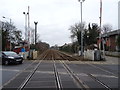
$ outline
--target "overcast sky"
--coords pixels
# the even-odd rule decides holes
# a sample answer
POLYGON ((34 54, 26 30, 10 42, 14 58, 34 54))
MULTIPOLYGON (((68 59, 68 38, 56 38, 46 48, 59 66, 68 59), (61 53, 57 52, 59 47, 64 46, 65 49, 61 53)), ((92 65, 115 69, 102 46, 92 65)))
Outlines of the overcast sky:
MULTIPOLYGON (((24 37, 24 25, 25 19, 24 21, 25 16, 23 14, 24 10, 26 13, 27 11, 28 4, 30 7, 30 27, 34 28, 34 21, 38 21, 38 32, 40 35, 40 40, 41 40, 50 44, 51 46, 56 44, 61 45, 62 45, 65 43, 69 43, 71 42, 70 35, 69 27, 75 23, 80 22, 80 3, 77 1, 79 0, 0 0, 0 20, 3 21, 9 21, 9 19, 3 19, 2 16, 4 16, 12 19, 12 21, 17 28, 23 31, 22 32, 24 37)), ((118 29, 118 1, 120 0, 103 0, 103 10, 102 25, 105 24, 110 24, 112 25, 114 30, 118 29)), ((98 23, 99 25, 99 16, 100 0, 85 0, 85 1, 83 4, 83 21, 87 22, 86 23, 86 24, 91 23, 98 23)))

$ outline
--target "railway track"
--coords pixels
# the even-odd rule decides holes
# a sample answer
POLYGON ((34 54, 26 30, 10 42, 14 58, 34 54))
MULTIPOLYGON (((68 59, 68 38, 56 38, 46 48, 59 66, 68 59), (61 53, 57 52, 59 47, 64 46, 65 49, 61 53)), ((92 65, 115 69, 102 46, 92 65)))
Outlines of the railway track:
POLYGON ((28 75, 26 79, 20 86, 17 90, 23 90, 26 85, 32 77, 36 71, 39 66, 41 62, 41 60, 29 75, 28 75))
MULTIPOLYGON (((49 55, 49 59, 48 56, 48 54, 52 52, 51 51, 48 51, 44 52, 42 56, 39 57, 42 57, 42 60, 39 61, 38 64, 36 64, 33 70, 32 69, 28 75, 27 73, 27 75, 23 81, 16 87, 15 86, 15 80, 13 80, 6 85, 5 84, 2 88, 2 90, 9 88, 13 88, 18 90, 22 90, 26 89, 26 85, 30 82, 30 79, 32 79, 37 70, 41 64, 41 62, 47 58, 48 60, 52 58, 54 71, 53 70, 54 73, 56 86, 54 86, 58 89, 56 90, 62 90, 62 87, 58 72, 57 71, 57 70, 54 58, 54 54, 49 55), (11 84, 12 82, 12 86, 11 84)), ((20 74, 21 76, 21 73, 19 73, 18 78, 20 74)), ((25 69, 28 70, 29 66, 28 68, 25 69)), ((13 79, 16 79, 18 77, 15 78, 13 79)))
MULTIPOLYGON (((48 50, 42 54, 39 58, 40 59, 37 63, 33 63, 34 65, 34 67, 30 66, 31 67, 25 68, 27 69, 23 71, 25 72, 19 74, 18 77, 17 77, 6 85, 4 87, 3 85, 3 90, 7 88, 15 87, 18 90, 23 90, 27 88, 30 88, 30 86, 33 81, 37 84, 38 84, 38 88, 43 88, 41 85, 40 87, 41 83, 40 79, 39 81, 35 81, 34 79, 38 79, 41 77, 35 77, 38 73, 38 76, 42 76, 41 72, 43 71, 45 73, 49 72, 52 73, 53 73, 53 78, 51 82, 54 82, 55 80, 55 84, 53 88, 56 88, 58 90, 63 90, 64 88, 68 88, 73 86, 74 88, 84 90, 93 88, 95 87, 92 87, 87 83, 85 81, 81 80, 83 78, 80 78, 79 73, 75 72, 71 66, 68 64, 73 64, 69 61, 73 60, 77 60, 77 59, 67 54, 54 50, 48 50), (22 80, 18 83, 20 84, 14 85, 15 84, 15 80, 21 80, 20 76, 24 76, 24 74, 26 75, 23 80, 22 80), (64 84, 64 83, 68 82, 66 83, 71 82, 73 83, 71 84, 70 85, 66 87, 64 84), (54 68, 49 71, 45 72, 46 68, 47 68, 48 70, 50 66, 51 67, 54 68), (65 77, 63 76, 67 76, 68 77, 64 79, 67 79, 69 77, 68 81, 67 81, 61 78, 65 77), (51 63, 48 63, 48 68, 46 66, 47 62, 46 64, 47 60, 48 62, 50 61, 51 63), (43 69, 43 70, 41 69, 42 67, 43 69), (29 69, 29 73, 28 71, 29 69), (19 77, 20 79, 18 79, 19 77), (49 65, 50 64, 52 65, 49 65)), ((84 75, 91 80, 97 85, 105 89, 106 90, 112 90, 112 88, 108 85, 99 79, 94 76, 93 74, 89 73, 84 73, 84 75)), ((102 69, 101 68, 97 68, 98 69, 102 70, 102 72, 108 73, 115 76, 116 77, 118 76, 116 76, 110 72, 102 69)), ((89 66, 89 67, 96 68, 96 67, 93 65, 86 64, 89 66)), ((76 68, 80 67, 78 65, 74 64, 76 68)), ((85 64, 87 63, 85 63, 80 61, 81 63, 85 64)), ((47 78, 47 75, 45 78, 41 78, 43 79, 47 78)), ((47 87, 43 87, 46 88, 50 88, 46 86, 47 87)), ((42 83, 46 83, 45 81, 43 82, 42 83)), ((33 89, 35 86, 37 85, 33 86, 33 89)))
MULTIPOLYGON (((91 88, 85 84, 85 83, 81 81, 79 77, 71 70, 67 64, 62 61, 60 61, 63 65, 63 66, 71 76, 75 81, 78 86, 81 87, 82 87, 82 89, 88 88, 86 89, 91 88)), ((103 82, 98 79, 91 74, 90 73, 86 73, 86 75, 87 75, 92 78, 92 79, 100 84, 105 88, 109 90, 112 90, 110 87, 103 82)), ((57 52, 58 55, 59 53, 59 56, 64 60, 68 60, 66 61, 70 63, 69 60, 72 59, 76 60, 76 58, 71 57, 71 56, 61 52, 57 52), (64 56, 63 57, 63 55, 64 55, 64 56)), ((118 77, 113 74, 113 73, 106 70, 100 68, 98 69, 102 69, 101 70, 111 74, 115 76, 116 77, 118 77)), ((97 67, 93 65, 87 64, 93 67, 97 68, 99 67, 97 67)))
MULTIPOLYGON (((88 86, 82 83, 82 81, 80 81, 80 79, 75 75, 74 74, 70 69, 64 62, 59 60, 59 61, 67 72, 73 80, 74 82, 77 86, 76 88, 81 88, 81 90, 87 90, 84 88, 90 88, 88 86)), ((59 90, 63 89, 64 87, 63 88, 62 83, 60 79, 59 72, 58 73, 57 68, 55 62, 55 61, 54 57, 55 59, 55 54, 57 54, 56 55, 60 53, 59 51, 59 53, 55 53, 53 51, 52 58, 53 62, 54 61, 54 65, 55 71, 56 79, 58 86, 59 90)), ((63 58, 62 59, 68 60, 62 57, 64 56, 61 55, 59 56, 63 58)), ((70 57, 64 54, 62 55, 65 55, 66 57, 70 57)))
MULTIPOLYGON (((63 63, 64 66, 73 78, 78 82, 81 87, 82 85, 82 88, 91 88, 88 86, 80 80, 80 78, 76 75, 78 74, 76 74, 71 70, 67 64, 62 61, 59 62, 63 63)), ((98 79, 96 77, 89 73, 86 73, 86 75, 92 78, 92 79, 100 84, 105 88, 109 90, 111 90, 113 89, 109 86, 105 84, 105 83, 98 79)), ((64 60, 68 59, 68 58, 68 57, 72 59, 76 60, 76 58, 71 57, 71 56, 61 52, 58 52, 60 53, 56 53, 59 54, 64 60), (62 53, 63 54, 66 56, 67 56, 67 57, 63 57, 62 53)), ((118 76, 111 72, 103 69, 94 65, 88 64, 86 65, 93 66, 91 67, 97 68, 112 75, 117 78, 118 78, 118 76)), ((72 63, 68 60, 67 60, 67 62, 72 63)), ((86 64, 87 63, 82 62, 82 63, 86 64)))

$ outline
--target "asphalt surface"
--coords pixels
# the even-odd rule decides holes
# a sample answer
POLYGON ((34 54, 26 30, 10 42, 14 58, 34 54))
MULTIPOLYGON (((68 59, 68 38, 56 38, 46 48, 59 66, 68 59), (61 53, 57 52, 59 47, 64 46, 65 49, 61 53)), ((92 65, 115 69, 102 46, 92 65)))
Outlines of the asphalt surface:
POLYGON ((26 62, 26 60, 22 63, 24 64, 18 64, 4 65, 0 65, 1 69, 0 67, 0 77, 2 77, 2 79, 0 79, 1 80, 2 80, 0 84, 0 86, 6 84, 7 83, 15 77, 17 77, 15 76, 24 70, 24 69, 33 63, 33 61, 29 61, 27 60, 26 62))
MULTIPOLYGON (((74 73, 76 77, 78 77, 82 84, 88 88, 118 88, 118 73, 119 69, 118 68, 120 67, 119 64, 119 59, 114 57, 106 57, 106 61, 70 61, 72 62, 66 61, 61 61, 63 62, 67 65, 70 70, 74 73)), ((25 60, 22 64, 15 65, 1 66, 1 68, 0 70, 2 74, 1 73, 0 75, 2 75, 2 83, 1 83, 4 88, 16 88, 21 87, 22 84, 34 69, 38 64, 40 60, 38 61, 29 60, 25 60)), ((41 62, 32 77, 33 78, 30 78, 28 83, 26 84, 24 88, 57 88, 56 76, 55 75, 54 65, 53 61, 49 61, 45 60, 43 61, 41 61, 41 62)), ((55 63, 56 69, 58 73, 61 85, 64 88, 83 88, 79 86, 76 81, 71 75, 65 68, 63 64, 59 61, 56 61, 55 63)))

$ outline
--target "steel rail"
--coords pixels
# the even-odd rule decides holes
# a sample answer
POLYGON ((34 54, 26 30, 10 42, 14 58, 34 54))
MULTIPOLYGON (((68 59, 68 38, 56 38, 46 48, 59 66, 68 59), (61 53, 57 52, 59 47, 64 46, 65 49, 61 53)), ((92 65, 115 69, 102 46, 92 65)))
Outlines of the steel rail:
POLYGON ((17 90, 23 90, 24 88, 32 77, 36 71, 42 61, 43 60, 41 60, 34 69, 28 76, 26 79, 27 80, 23 80, 25 81, 20 85, 20 88, 19 86, 17 90))
POLYGON ((95 68, 97 68, 103 71, 113 75, 114 76, 118 78, 118 75, 117 75, 110 71, 102 68, 98 66, 92 65, 94 64, 90 64, 86 63, 89 65, 95 68))
MULTIPOLYGON (((97 68, 103 71, 113 75, 114 76, 118 78, 118 75, 117 75, 110 71, 102 68, 98 66, 92 65, 94 64, 90 64, 83 62, 82 63, 86 64, 95 68, 97 68)), ((70 57, 76 60, 79 60, 75 58, 70 56, 70 55, 64 53, 59 51, 60 53, 70 57)))
POLYGON ((57 88, 58 90, 62 90, 62 84, 60 79, 59 74, 57 70, 57 69, 54 58, 54 52, 52 55, 52 59, 54 63, 53 66, 54 64, 54 71, 56 79, 57 88))
MULTIPOLYGON (((34 69, 29 75, 26 79, 25 81, 24 79, 24 81, 17 90, 23 90, 27 84, 34 74, 38 68, 42 61, 43 60, 46 58, 49 53, 47 51, 43 54, 45 54, 42 59, 37 65, 34 69)), ((57 73, 56 66, 54 64, 55 71, 56 81, 58 84, 58 86, 59 90, 61 90, 60 87, 61 89, 59 78, 57 73)))
POLYGON ((27 68, 31 66, 31 65, 35 63, 36 60, 33 62, 24 69, 22 70, 24 71, 20 71, 18 74, 14 75, 16 76, 14 77, 4 84, 2 87, 3 88, 13 80, 23 72, 25 72, 27 68))
POLYGON ((69 62, 70 60, 69 59, 71 59, 77 60, 77 61, 79 60, 71 56, 70 55, 63 52, 58 51, 59 53, 60 54, 62 55, 60 56, 65 55, 63 56, 69 57, 69 58, 68 60, 68 58, 67 59, 69 62))
POLYGON ((92 78, 92 79, 96 81, 109 90, 112 90, 110 87, 98 79, 91 74, 87 74, 88 76, 92 78))
POLYGON ((82 90, 87 90, 85 89, 89 90, 89 88, 85 83, 81 81, 77 75, 75 75, 75 73, 67 66, 69 65, 67 65, 62 61, 60 61, 65 69, 68 73, 73 79, 77 85, 79 89, 80 88, 82 90))
MULTIPOLYGON (((60 61, 65 69, 66 69, 69 74, 80 88, 81 86, 83 90, 90 88, 85 84, 85 83, 81 81, 79 77, 78 78, 77 74, 74 73, 67 64, 62 61, 60 61)), ((58 74, 57 70, 54 58, 54 54, 55 53, 51 54, 51 57, 54 62, 54 69, 56 80, 58 90, 61 90, 62 88, 61 79, 60 81, 59 72, 58 74)), ((92 78, 92 79, 100 84, 106 88, 106 89, 111 90, 111 88, 100 80, 96 78, 96 77, 89 73, 86 73, 86 75, 87 75, 92 78)), ((71 56, 64 53, 58 52, 56 53, 59 54, 62 58, 66 60, 66 58, 62 56, 65 55, 67 58, 68 60, 68 56, 69 57, 73 59, 77 59, 73 57, 71 57, 71 56)), ((26 81, 25 83, 24 81, 24 85, 22 85, 23 89, 24 87, 25 84, 26 86, 27 83, 33 75, 34 74, 37 69, 37 66, 35 72, 34 70, 33 73, 33 74, 32 73, 26 81)), ((46 58, 49 53, 50 52, 46 52, 43 58, 44 60, 46 58)), ((87 64, 90 66, 96 68, 96 66, 87 64)), ((72 62, 70 62, 67 60, 70 64, 72 62)), ((100 70, 103 70, 104 72, 106 71, 102 69, 100 70)), ((107 72, 107 71, 105 72, 109 73, 111 72, 107 72)), ((86 64, 88 63, 83 63, 86 64)), ((21 90, 22 90, 22 89, 18 89, 21 90)), ((38 66, 40 65, 36 65, 38 66)))
MULTIPOLYGON (((59 60, 59 61, 65 69, 67 72, 71 77, 77 85, 79 89, 80 87, 81 90, 85 90, 89 88, 86 84, 81 81, 78 76, 75 75, 73 71, 72 73, 72 71, 63 61, 59 60)), ((60 57, 64 58, 62 59, 65 60, 63 59, 68 60, 68 57, 67 59, 64 57, 63 57, 63 53, 59 52, 55 53, 60 55, 60 57)), ((70 57, 68 55, 65 56, 70 57)))
MULTIPOLYGON (((43 58, 37 65, 34 69, 29 75, 26 79, 20 86, 17 90, 23 90, 24 88, 32 77, 38 68, 42 61, 43 60, 46 58, 47 54, 45 54, 43 58)), ((46 52, 45 51, 45 53, 46 53, 46 52)))
MULTIPOLYGON (((95 77, 91 74, 89 73, 84 73, 87 75, 92 78, 92 79, 100 84, 104 87, 109 90, 113 90, 111 88, 100 80, 95 77)), ((72 62, 67 61, 70 63, 72 62)), ((88 65, 90 66, 89 63, 88 65)), ((116 76, 115 75, 115 77, 116 77, 116 76)))
POLYGON ((56 80, 56 82, 58 90, 62 90, 62 86, 60 78, 56 68, 55 61, 54 62, 54 69, 56 80))
MULTIPOLYGON (((111 88, 107 85, 92 75, 93 74, 87 73, 87 75, 100 84, 109 90, 111 90, 111 88)), ((64 63, 62 64, 66 65, 66 69, 67 67, 69 71, 71 71, 69 67, 64 63)), ((99 67, 99 68, 105 72, 106 71, 107 73, 111 73, 108 71, 104 70, 99 67)), ((94 65, 92 65, 88 64, 88 65, 93 67, 94 65)), ((84 86, 86 87, 87 86, 88 89, 88 86, 87 85, 84 86)), ((73 73, 74 75, 74 72, 70 72, 73 73)), ((68 61, 69 63, 71 62, 69 61, 68 61)), ((114 76, 116 77, 115 74, 114 76)), ((78 76, 77 78, 79 79, 78 76)), ((69 57, 71 57, 70 55, 69 57)), ((113 74, 112 72, 111 74, 113 74)), ((62 53, 61 52, 61 54, 62 54, 62 53)), ((62 55, 61 56, 62 58, 62 55)), ((73 57, 72 56, 72 58, 73 58, 73 57)), ((83 63, 83 62, 82 61, 82 63, 83 63)), ((94 67, 94 68, 95 68, 96 67, 94 67)))
MULTIPOLYGON (((64 61, 59 60, 60 62, 68 73, 73 79, 76 83, 79 89, 80 88, 82 89, 80 90, 85 90, 89 88, 86 84, 81 81, 77 75, 75 75, 75 74, 68 66, 68 65, 63 62, 64 61)), ((62 56, 62 53, 56 53, 58 54, 64 59, 66 58, 62 56)))
POLYGON ((43 61, 47 56, 49 54, 48 51, 48 50, 44 51, 46 52, 42 52, 44 53, 40 55, 40 60, 41 58, 41 56, 43 61))

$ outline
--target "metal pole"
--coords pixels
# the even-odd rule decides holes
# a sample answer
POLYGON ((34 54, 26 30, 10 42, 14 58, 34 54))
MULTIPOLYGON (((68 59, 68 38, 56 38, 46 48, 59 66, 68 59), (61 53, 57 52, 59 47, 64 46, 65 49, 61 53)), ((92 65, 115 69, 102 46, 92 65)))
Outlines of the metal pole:
MULTIPOLYGON (((83 56, 83 26, 81 29, 81 56, 83 56)), ((80 2, 81 4, 81 27, 82 25, 82 2, 80 2)))
POLYGON ((82 21, 82 3, 86 0, 77 0, 80 2, 81 10, 81 56, 83 56, 84 49, 83 44, 83 28, 82 24, 83 26, 82 21))
POLYGON ((30 13, 29 15, 29 9, 30 7, 28 5, 28 46, 30 51, 30 15, 29 17, 30 13))
POLYGON ((39 22, 34 22, 35 26, 35 46, 37 43, 37 23, 39 22))
POLYGON ((25 39, 27 42, 27 36, 28 38, 27 31, 27 12, 25 15, 25 39))
POLYGON ((30 22, 29 9, 29 5, 28 7, 28 42, 30 45, 30 22))
POLYGON ((24 38, 26 42, 26 14, 25 16, 25 38, 24 38))
POLYGON ((12 47, 11 46, 12 46, 11 43, 11 18, 10 20, 10 52, 12 47))
POLYGON ((100 40, 99 45, 99 50, 101 50, 101 41, 102 43, 101 34, 101 27, 102 15, 102 4, 101 0, 100 1, 100 18, 99 16, 100 22, 100 27, 99 40, 100 40))
POLYGON ((27 41, 27 35, 28 37, 27 32, 27 15, 28 13, 23 12, 23 13, 25 16, 25 41, 27 41))
POLYGON ((103 58, 105 61, 105 51, 104 42, 104 38, 102 38, 101 33, 101 27, 102 23, 101 25, 102 21, 102 0, 100 0, 100 37, 99 35, 100 41, 99 46, 100 52, 102 50, 101 47, 102 44, 103 52, 103 58))

